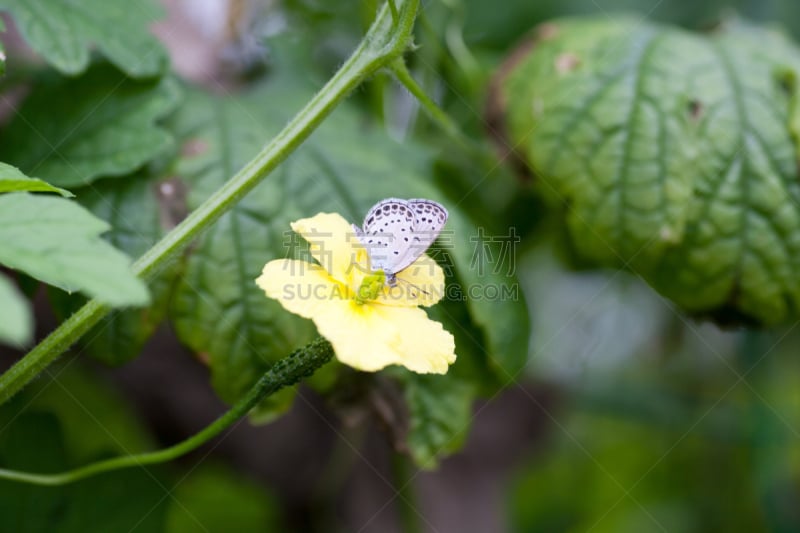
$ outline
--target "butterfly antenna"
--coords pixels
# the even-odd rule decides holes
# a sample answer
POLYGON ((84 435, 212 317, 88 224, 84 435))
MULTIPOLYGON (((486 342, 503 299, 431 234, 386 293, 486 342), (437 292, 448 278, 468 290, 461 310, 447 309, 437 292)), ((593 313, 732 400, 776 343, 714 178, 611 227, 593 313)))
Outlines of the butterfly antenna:
POLYGON ((405 283, 411 287, 426 295, 427 296, 431 296, 431 294, 420 287, 408 281, 401 278, 396 278, 396 280, 405 283))

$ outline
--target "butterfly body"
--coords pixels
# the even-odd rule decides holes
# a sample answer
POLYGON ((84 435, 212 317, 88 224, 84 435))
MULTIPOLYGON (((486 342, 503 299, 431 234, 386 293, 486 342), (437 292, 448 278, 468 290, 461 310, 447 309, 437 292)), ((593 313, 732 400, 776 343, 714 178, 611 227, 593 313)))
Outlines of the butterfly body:
POLYGON ((397 274, 412 264, 427 250, 440 233, 448 217, 448 211, 440 204, 428 199, 412 199, 408 200, 389 198, 375 204, 367 213, 361 228, 353 224, 353 228, 361 243, 366 249, 370 259, 370 267, 373 272, 382 271, 386 277, 386 284, 393 288, 397 282, 397 274))

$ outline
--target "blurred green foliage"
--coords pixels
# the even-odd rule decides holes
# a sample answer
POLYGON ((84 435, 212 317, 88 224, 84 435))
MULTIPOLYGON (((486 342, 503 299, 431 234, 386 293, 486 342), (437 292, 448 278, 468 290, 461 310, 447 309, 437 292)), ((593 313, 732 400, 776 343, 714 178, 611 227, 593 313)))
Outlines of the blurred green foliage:
POLYGON ((282 530, 280 522, 280 510, 273 498, 258 485, 220 464, 209 463, 203 465, 175 490, 175 500, 181 505, 172 505, 168 511, 165 530, 169 533, 218 532, 234 531, 244 533, 277 532, 282 530))
POLYGON ((559 421, 548 439, 528 458, 526 467, 517 474, 509 499, 514 531, 636 531, 649 530, 688 531, 793 531, 800 522, 795 504, 800 491, 796 420, 800 412, 797 389, 796 334, 773 350, 775 338, 766 334, 742 333, 733 338, 740 347, 735 354, 718 352, 719 346, 692 343, 692 338, 673 346, 669 353, 630 360, 605 376, 570 380, 562 385, 565 401, 552 414, 559 421))
POLYGON ((69 75, 78 75, 85 71, 90 62, 90 53, 95 47, 125 73, 138 78, 158 75, 166 65, 166 54, 159 42, 148 30, 148 26, 163 17, 163 10, 155 0, 138 0, 134 6, 121 2, 108 2, 104 0, 85 0, 81 2, 72 2, 68 0, 1 0, 0 10, 9 12, 29 45, 59 71, 69 75), (125 31, 120 31, 120 24, 124 21, 126 25, 125 31))
POLYGON ((173 138, 156 122, 173 111, 180 100, 177 82, 171 77, 134 81, 107 63, 96 63, 81 76, 76 78, 48 75, 35 82, 35 87, 8 125, 0 133, 0 159, 19 167, 22 171, 39 177, 53 184, 66 187, 76 187, 89 184, 103 176, 125 176, 171 149, 173 138), (53 109, 63 110, 54 115, 53 109))
MULTIPOLYGON (((101 532, 133 530, 170 533, 230 531, 229 526, 243 532, 281 531, 278 507, 270 495, 227 467, 203 462, 196 466, 191 460, 186 467, 139 467, 103 474, 63 486, 43 487, 0 480, 0 531, 29 532, 101 532)), ((140 452, 153 448, 153 442, 121 397, 99 382, 96 376, 69 361, 0 408, 0 467, 44 473, 55 473, 106 457, 140 452)))

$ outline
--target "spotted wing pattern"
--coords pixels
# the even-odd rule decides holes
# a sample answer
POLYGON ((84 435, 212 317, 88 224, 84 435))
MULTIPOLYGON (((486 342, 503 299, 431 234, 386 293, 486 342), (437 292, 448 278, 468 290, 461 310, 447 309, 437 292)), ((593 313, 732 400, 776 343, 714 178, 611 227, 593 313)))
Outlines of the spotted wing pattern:
POLYGON ((407 202, 410 208, 414 211, 415 225, 414 232, 422 234, 427 234, 429 237, 426 248, 429 247, 440 233, 448 218, 448 212, 442 205, 434 201, 425 199, 412 199, 407 202))
POLYGON ((367 249, 370 256, 371 269, 375 271, 382 270, 391 277, 406 268, 425 252, 440 233, 447 219, 448 214, 445 208, 436 202, 423 199, 404 200, 391 197, 378 203, 370 209, 364 219, 363 230, 355 229, 362 243, 367 249))

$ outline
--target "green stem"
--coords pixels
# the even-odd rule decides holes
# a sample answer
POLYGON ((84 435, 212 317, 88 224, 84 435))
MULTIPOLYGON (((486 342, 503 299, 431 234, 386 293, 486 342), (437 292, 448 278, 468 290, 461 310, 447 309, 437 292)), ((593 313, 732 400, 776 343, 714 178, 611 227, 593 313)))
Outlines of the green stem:
POLYGON ((296 384, 305 377, 309 376, 331 359, 334 354, 332 347, 327 340, 320 338, 275 363, 271 369, 259 379, 249 392, 226 412, 205 428, 186 440, 163 450, 113 458, 101 461, 61 473, 51 474, 40 474, 0 469, 0 479, 50 486, 71 483, 96 474, 124 468, 167 462, 190 452, 219 434, 245 415, 264 398, 276 392, 282 388, 296 384))
POLYGON ((394 0, 387 0, 387 3, 390 9, 391 14, 392 16, 392 20, 395 21, 399 18, 399 13, 398 11, 394 0))
POLYGON ((395 77, 419 102, 422 108, 436 125, 455 143, 458 149, 462 150, 465 156, 473 159, 489 169, 493 169, 497 164, 496 159, 492 153, 487 151, 486 147, 477 143, 464 134, 462 130, 442 108, 433 100, 427 94, 411 75, 402 57, 398 57, 388 66, 395 77))
POLYGON ((469 148, 469 141, 464 138, 459 127, 453 121, 450 116, 435 103, 419 85, 409 72, 405 63, 400 56, 390 64, 390 69, 396 78, 419 102, 422 107, 431 119, 438 124, 442 130, 463 148, 469 148))
MULTIPOLYGON (((211 225, 239 201, 295 150, 352 90, 364 80, 402 55, 410 42, 419 0, 404 0, 398 10, 398 18, 393 21, 388 7, 384 5, 362 41, 350 57, 325 85, 274 139, 243 168, 133 264, 133 272, 147 281, 151 281, 161 269, 207 227, 211 225)), ((73 344, 94 325, 110 312, 110 308, 92 300, 67 320, 0 377, 0 405, 8 400, 73 344)))

